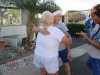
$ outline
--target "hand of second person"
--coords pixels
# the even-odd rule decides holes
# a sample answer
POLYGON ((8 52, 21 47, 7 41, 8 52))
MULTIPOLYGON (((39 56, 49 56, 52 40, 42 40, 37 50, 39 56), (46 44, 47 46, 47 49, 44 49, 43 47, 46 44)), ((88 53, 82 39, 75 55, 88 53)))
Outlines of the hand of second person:
POLYGON ((49 35, 50 34, 48 30, 46 29, 48 28, 40 28, 40 33, 41 33, 45 35, 49 35))
POLYGON ((80 31, 82 32, 76 32, 77 35, 79 35, 79 37, 85 38, 87 36, 84 32, 80 31))
POLYGON ((70 59, 72 57, 71 52, 68 52, 68 54, 67 58, 70 59))

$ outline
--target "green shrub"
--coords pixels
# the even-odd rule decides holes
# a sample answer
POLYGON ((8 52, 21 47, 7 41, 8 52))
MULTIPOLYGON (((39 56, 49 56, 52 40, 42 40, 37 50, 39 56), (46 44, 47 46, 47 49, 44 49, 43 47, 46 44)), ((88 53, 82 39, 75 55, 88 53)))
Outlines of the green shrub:
POLYGON ((72 35, 76 35, 76 32, 84 31, 85 27, 85 25, 83 24, 81 24, 77 22, 72 22, 68 24, 67 25, 67 26, 69 30, 69 33, 70 31, 72 35))

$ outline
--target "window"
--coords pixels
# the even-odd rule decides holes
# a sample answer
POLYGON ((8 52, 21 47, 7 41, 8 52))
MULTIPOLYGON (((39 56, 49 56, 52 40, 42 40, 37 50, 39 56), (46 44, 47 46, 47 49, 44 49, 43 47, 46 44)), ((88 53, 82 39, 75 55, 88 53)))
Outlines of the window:
POLYGON ((1 8, 0 11, 0 26, 14 25, 21 25, 21 13, 19 9, 7 9, 1 8))

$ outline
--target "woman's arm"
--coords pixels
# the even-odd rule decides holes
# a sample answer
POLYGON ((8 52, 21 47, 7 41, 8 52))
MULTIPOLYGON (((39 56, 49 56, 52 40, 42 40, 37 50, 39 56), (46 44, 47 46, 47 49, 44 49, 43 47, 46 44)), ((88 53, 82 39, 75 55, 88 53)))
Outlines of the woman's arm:
POLYGON ((100 42, 96 42, 87 36, 84 38, 92 45, 99 50, 100 50, 100 42))
POLYGON ((80 33, 75 33, 81 37, 85 38, 89 43, 99 50, 100 50, 100 43, 95 41, 90 38, 83 32, 78 32, 80 33))
POLYGON ((65 34, 71 41, 72 39, 68 32, 66 30, 65 34))
POLYGON ((49 31, 47 31, 47 28, 40 28, 40 26, 36 26, 38 27, 34 27, 32 30, 33 33, 35 33, 39 32, 45 35, 48 35, 49 33, 49 31))
POLYGON ((36 26, 38 27, 34 27, 32 30, 33 34, 34 33, 40 32, 40 26, 36 26))
POLYGON ((65 35, 64 36, 62 39, 62 41, 67 47, 67 45, 71 45, 72 44, 72 40, 68 37, 65 35))

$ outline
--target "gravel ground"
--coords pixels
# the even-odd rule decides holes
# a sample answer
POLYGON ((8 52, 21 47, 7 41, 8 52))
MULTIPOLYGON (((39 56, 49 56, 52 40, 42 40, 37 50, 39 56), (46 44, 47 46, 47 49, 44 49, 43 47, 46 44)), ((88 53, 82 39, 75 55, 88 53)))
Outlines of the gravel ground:
POLYGON ((19 56, 24 55, 22 54, 26 54, 33 51, 34 50, 30 50, 23 52, 18 52, 16 47, 5 47, 5 49, 4 50, 0 50, 0 62, 6 60, 19 56))

